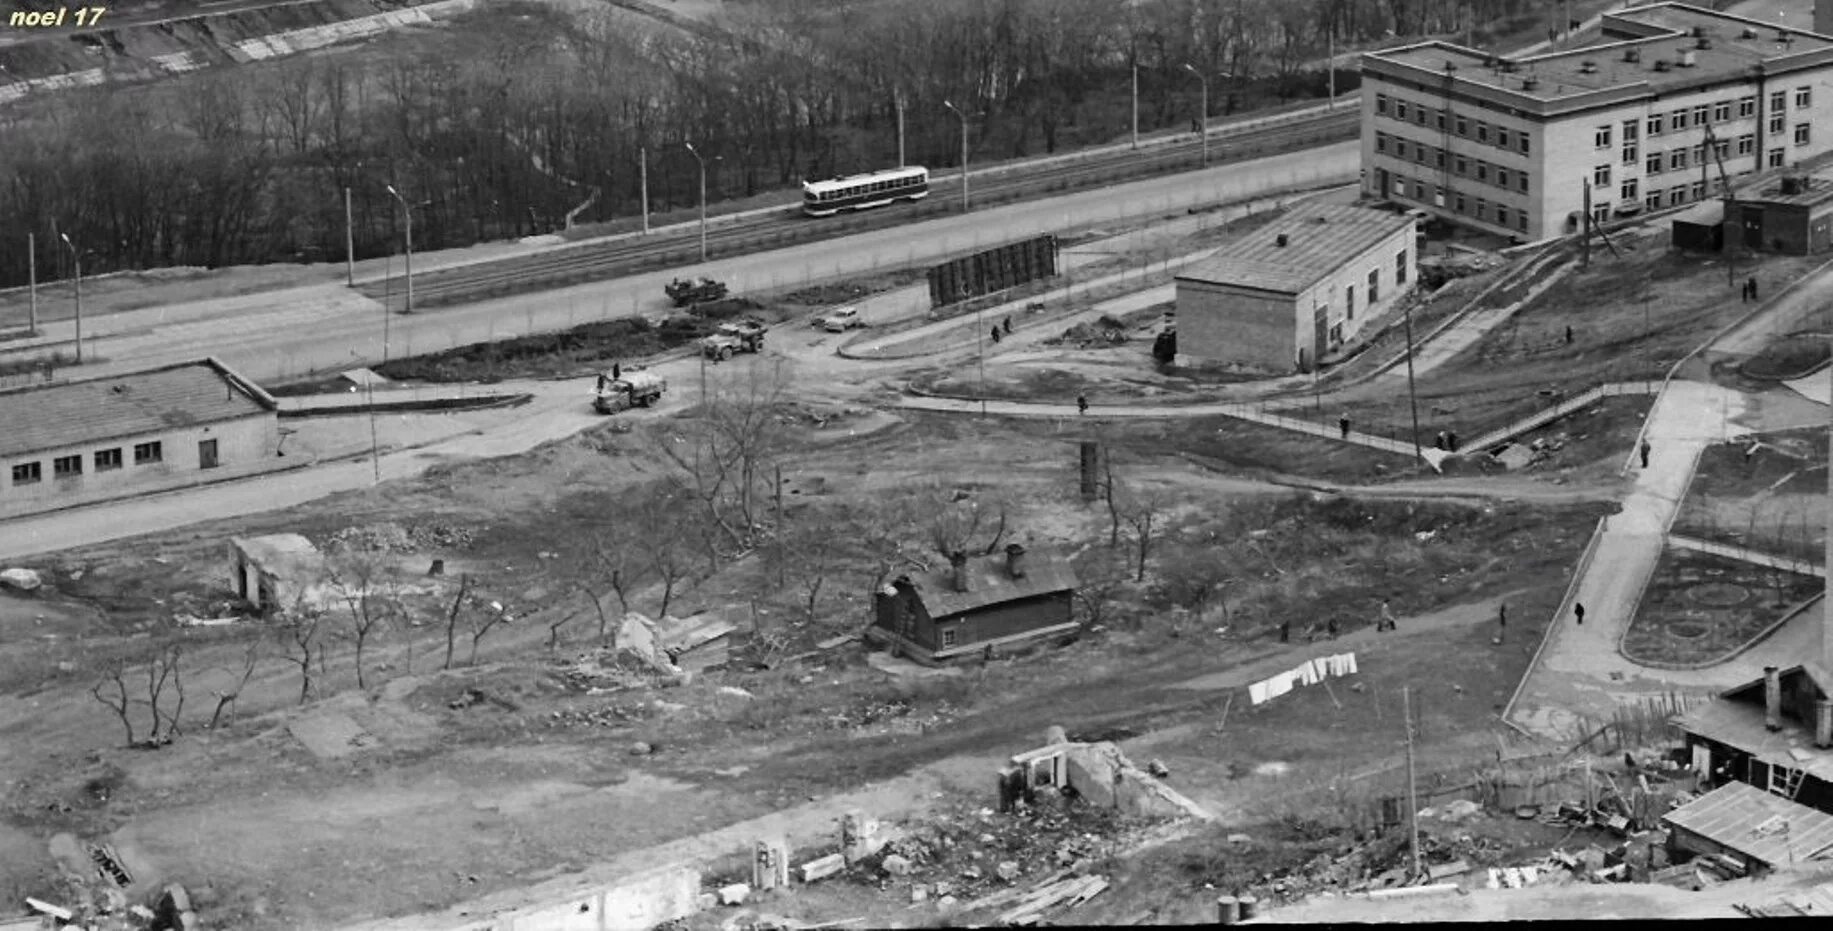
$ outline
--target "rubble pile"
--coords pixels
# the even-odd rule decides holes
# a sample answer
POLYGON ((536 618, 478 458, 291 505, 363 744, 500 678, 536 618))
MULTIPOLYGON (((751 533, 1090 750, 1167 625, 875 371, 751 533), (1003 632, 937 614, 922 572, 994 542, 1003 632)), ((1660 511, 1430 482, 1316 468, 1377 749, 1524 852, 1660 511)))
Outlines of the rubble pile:
POLYGON ((641 705, 630 707, 615 705, 593 708, 571 708, 551 711, 543 725, 549 728, 590 727, 619 727, 648 719, 648 709, 641 705))
MULTIPOLYGON (((1363 843, 1342 843, 1333 851, 1320 852, 1296 868, 1260 874, 1259 881, 1250 885, 1248 891, 1272 901, 1291 901, 1322 892, 1359 892, 1405 885, 1412 862, 1405 829, 1390 829, 1363 843)), ((1429 875, 1439 878, 1458 875, 1472 869, 1499 863, 1506 851, 1500 843, 1489 838, 1462 833, 1448 835, 1426 831, 1423 817, 1419 856, 1429 875)))
POLYGON ((831 728, 845 730, 889 731, 920 733, 953 720, 958 711, 946 701, 940 702, 932 712, 926 715, 917 715, 915 705, 907 699, 886 700, 865 699, 843 712, 830 715, 828 721, 831 728))
POLYGON ((183 885, 167 884, 137 904, 130 901, 122 886, 108 880, 94 888, 85 887, 76 899, 63 905, 28 897, 23 901, 46 928, 83 929, 87 931, 197 931, 201 928, 189 894, 183 885))
POLYGON ((334 532, 326 539, 324 549, 330 550, 337 549, 368 552, 411 552, 415 549, 413 539, 401 525, 390 522, 381 522, 367 525, 347 527, 334 532))
POLYGON ((476 528, 459 526, 440 521, 431 521, 412 525, 407 531, 408 536, 415 547, 422 550, 459 550, 468 549, 474 544, 477 534, 476 528))

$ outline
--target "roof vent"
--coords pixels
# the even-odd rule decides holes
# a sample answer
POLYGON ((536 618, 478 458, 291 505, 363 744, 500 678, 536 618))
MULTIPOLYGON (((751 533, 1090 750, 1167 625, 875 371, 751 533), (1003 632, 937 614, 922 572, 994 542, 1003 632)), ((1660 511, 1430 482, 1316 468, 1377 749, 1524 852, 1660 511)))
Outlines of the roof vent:
POLYGON ((1281 233, 1276 236, 1276 246, 1281 247, 1286 247, 1289 242, 1289 238, 1287 234, 1281 233))
POLYGON ((1538 77, 1530 76, 1523 79, 1522 85, 1522 89, 1528 91, 1536 90, 1539 85, 1538 77))
POLYGON ((1639 48, 1634 47, 1626 48, 1623 54, 1623 61, 1632 63, 1639 62, 1641 57, 1639 48))
POLYGON ((1693 50, 1689 49, 1680 51, 1678 61, 1678 66, 1685 68, 1690 68, 1695 66, 1695 54, 1693 50))
POLYGON ((1695 39, 1695 47, 1698 49, 1709 49, 1713 46, 1711 38, 1702 36, 1695 39))
POLYGON ((1746 26, 1742 31, 1741 38, 1746 39, 1753 39, 1757 38, 1759 34, 1757 30, 1753 27, 1746 26))
POLYGON ((1689 35, 1696 38, 1705 35, 1705 29, 1703 26, 1695 25, 1689 29, 1689 35))
POLYGON ((1447 59, 1444 64, 1444 71, 1449 72, 1456 71, 1457 67, 1456 63, 1447 59))
POLYGON ((1580 63, 1579 72, 1582 74, 1593 74, 1598 70, 1596 62, 1591 60, 1585 60, 1580 63))
POLYGON ((1779 42, 1788 43, 1792 41, 1792 35, 1788 29, 1778 29, 1776 39, 1779 42))
POLYGON ((1787 196, 1792 196, 1804 193, 1805 188, 1804 179, 1797 176, 1785 176, 1781 179, 1780 194, 1787 196))
POLYGON ((1672 69, 1672 64, 1669 60, 1661 59, 1654 62, 1654 70, 1661 72, 1667 72, 1672 69))
POLYGON ((1500 66, 1500 70, 1505 73, 1516 73, 1519 69, 1519 64, 1511 60, 1504 60, 1500 66))

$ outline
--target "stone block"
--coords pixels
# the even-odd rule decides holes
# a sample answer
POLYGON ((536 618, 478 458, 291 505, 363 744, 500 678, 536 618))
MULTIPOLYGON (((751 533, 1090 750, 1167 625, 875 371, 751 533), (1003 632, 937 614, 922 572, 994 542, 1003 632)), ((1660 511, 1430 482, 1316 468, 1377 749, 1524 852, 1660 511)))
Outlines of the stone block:
POLYGON ((741 905, 748 897, 751 890, 748 884, 742 883, 738 883, 719 888, 718 893, 720 903, 729 906, 741 905))
POLYGON ((843 854, 835 853, 815 859, 801 865, 801 882, 812 882, 835 875, 843 871, 846 865, 843 854))

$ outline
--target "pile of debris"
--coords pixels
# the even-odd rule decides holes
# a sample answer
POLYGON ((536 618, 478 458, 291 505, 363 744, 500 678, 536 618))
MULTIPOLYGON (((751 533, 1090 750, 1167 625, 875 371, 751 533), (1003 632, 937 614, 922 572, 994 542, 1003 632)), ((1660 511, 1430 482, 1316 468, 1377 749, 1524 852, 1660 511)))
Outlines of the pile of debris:
POLYGON ((44 928, 85 929, 89 931, 196 931, 201 927, 186 890, 182 885, 168 884, 141 904, 130 904, 120 885, 116 884, 102 889, 103 894, 67 907, 29 897, 25 899, 26 904, 39 918, 44 928))
POLYGON ((1105 314, 1095 321, 1076 323, 1065 330, 1062 334, 1043 340, 1046 345, 1076 344, 1080 348, 1086 348, 1097 343, 1120 344, 1127 342, 1127 326, 1125 322, 1105 314))
POLYGON ((884 733, 922 733, 953 720, 959 711, 944 700, 928 715, 917 715, 915 704, 902 698, 887 701, 867 699, 859 702, 845 712, 828 715, 828 723, 833 729, 852 730, 873 734, 884 733))
POLYGON ((348 527, 333 532, 324 542, 323 550, 339 550, 363 552, 406 553, 415 551, 415 542, 406 529, 394 522, 381 522, 367 525, 348 527))
POLYGON ((414 525, 407 529, 407 534, 414 547, 423 550, 458 550, 469 549, 474 543, 478 531, 474 528, 459 526, 440 521, 432 521, 414 525))

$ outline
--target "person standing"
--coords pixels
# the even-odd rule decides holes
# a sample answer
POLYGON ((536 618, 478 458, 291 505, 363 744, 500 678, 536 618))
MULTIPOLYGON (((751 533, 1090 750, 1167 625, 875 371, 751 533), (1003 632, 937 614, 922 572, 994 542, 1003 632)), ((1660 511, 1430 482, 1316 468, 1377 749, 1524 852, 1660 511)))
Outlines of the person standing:
POLYGON ((1392 614, 1389 599, 1383 599, 1380 606, 1377 627, 1377 631, 1391 631, 1397 629, 1396 620, 1392 614))
POLYGON ((1447 451, 1455 453, 1458 448, 1458 439, 1455 431, 1447 431, 1447 451))
POLYGON ((1582 626, 1586 612, 1582 603, 1575 603, 1574 608, 1574 613, 1577 625, 1582 626))
POLYGON ((1506 601, 1499 604, 1498 615, 1498 632, 1494 642, 1499 645, 1504 641, 1506 633, 1507 611, 1506 601))
POLYGON ((1089 407, 1089 405, 1085 395, 1078 395, 1076 402, 1079 414, 1085 415, 1089 407))
POLYGON ((621 377, 621 367, 619 363, 615 362, 613 364, 611 378, 618 381, 621 377))
POLYGON ((1570 325, 1566 325, 1564 332, 1564 340, 1567 345, 1571 345, 1574 341, 1574 333, 1573 329, 1570 325))
POLYGON ((1759 287, 1757 279, 1754 276, 1748 279, 1747 285, 1749 292, 1750 300, 1756 303, 1759 299, 1759 287))
POLYGON ((1338 426, 1340 430, 1341 438, 1346 440, 1349 439, 1351 422, 1348 414, 1346 412, 1339 416, 1338 426))
POLYGON ((1290 642, 1291 622, 1289 618, 1282 620, 1279 626, 1279 642, 1285 644, 1290 642))
POLYGON ((1652 450, 1651 444, 1644 438, 1639 445, 1639 451, 1641 467, 1645 469, 1648 467, 1650 454, 1652 450))
POLYGON ((999 343, 1001 336, 1000 328, 996 325, 994 325, 991 330, 991 339, 995 344, 999 343))
POLYGON ((1012 332, 1012 324, 1009 316, 1004 318, 1002 325, 1004 334, 1009 336, 1012 332))

